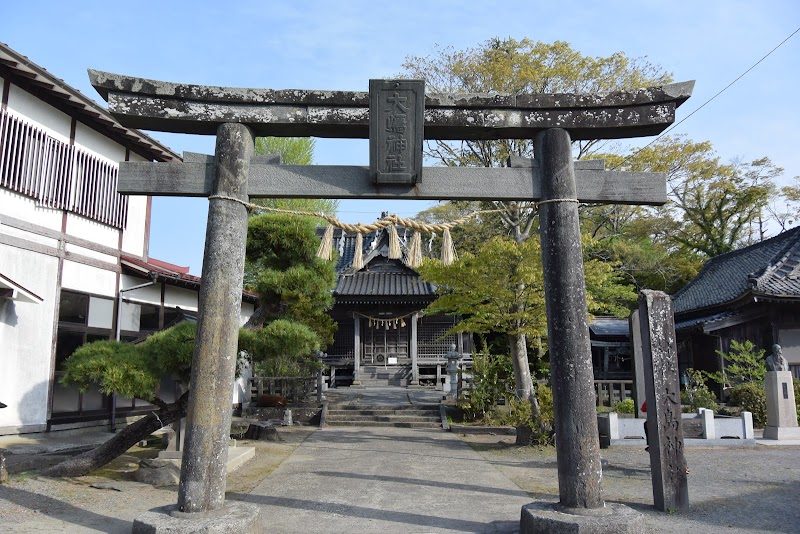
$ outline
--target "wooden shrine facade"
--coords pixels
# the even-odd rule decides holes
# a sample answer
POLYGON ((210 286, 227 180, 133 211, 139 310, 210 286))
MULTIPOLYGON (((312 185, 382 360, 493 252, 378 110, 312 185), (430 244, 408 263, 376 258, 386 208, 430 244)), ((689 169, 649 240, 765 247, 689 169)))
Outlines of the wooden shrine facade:
MULTIPOLYGON (((359 379, 363 368, 373 366, 405 371, 409 384, 434 385, 444 376, 445 356, 452 344, 469 361, 472 348, 472 335, 447 333, 458 320, 451 316, 425 316, 422 311, 436 299, 435 286, 422 280, 416 271, 404 265, 402 261, 388 258, 388 236, 386 230, 378 230, 364 236, 363 243, 364 268, 356 270, 351 267, 357 239, 338 230, 333 237, 339 252, 339 259, 336 266, 338 278, 334 291, 335 305, 331 313, 338 326, 333 345, 328 346, 326 361, 333 369, 332 376, 339 384, 359 379)), ((401 248, 405 246, 405 240, 401 239, 401 248)))

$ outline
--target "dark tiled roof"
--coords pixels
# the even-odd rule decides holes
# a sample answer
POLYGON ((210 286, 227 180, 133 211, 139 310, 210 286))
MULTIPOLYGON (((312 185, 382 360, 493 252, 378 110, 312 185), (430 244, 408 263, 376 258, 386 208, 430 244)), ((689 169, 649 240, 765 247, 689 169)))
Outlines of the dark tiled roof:
POLYGON ((733 301, 749 292, 760 295, 776 297, 800 297, 800 227, 786 231, 765 241, 725 254, 713 258, 706 263, 700 273, 686 286, 673 296, 674 313, 679 314, 712 307, 733 301))
POLYGON ((597 336, 620 336, 629 337, 629 324, 627 319, 612 317, 596 317, 589 325, 591 333, 597 336))
POLYGON ((341 275, 333 295, 337 296, 419 296, 426 297, 435 295, 435 289, 432 284, 422 281, 417 274, 409 269, 408 272, 378 272, 362 271, 352 274, 341 275))
MULTIPOLYGON (((333 249, 338 251, 339 258, 335 267, 339 277, 334 293, 334 297, 407 297, 432 299, 437 292, 434 285, 421 280, 414 270, 403 265, 401 261, 388 259, 388 237, 385 229, 363 235, 362 251, 365 267, 357 272, 353 272, 351 266, 355 251, 355 234, 345 234, 337 228, 334 232, 333 249)), ((406 232, 402 227, 398 231, 401 242, 401 249, 405 250, 404 237, 410 238, 410 231, 406 232)), ((322 237, 324 228, 318 228, 317 234, 322 237)))
POLYGON ((686 329, 700 326, 735 316, 737 314, 731 310, 689 319, 675 323, 675 329, 678 330, 686 329))

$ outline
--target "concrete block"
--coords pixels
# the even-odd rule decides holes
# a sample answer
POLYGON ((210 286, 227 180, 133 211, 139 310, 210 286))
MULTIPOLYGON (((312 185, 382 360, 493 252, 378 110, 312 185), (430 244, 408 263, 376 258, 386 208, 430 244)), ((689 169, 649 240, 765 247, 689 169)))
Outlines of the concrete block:
POLYGON ((560 511, 558 503, 546 502, 535 502, 522 507, 519 534, 557 534, 564 533, 587 534, 641 534, 645 533, 644 518, 642 514, 624 505, 613 503, 606 503, 605 507, 598 509, 582 509, 580 514, 567 513, 560 511))
POLYGON ((134 520, 132 534, 175 534, 192 533, 215 534, 228 534, 233 531, 239 534, 259 534, 265 532, 265 526, 258 506, 252 504, 237 502, 226 502, 222 508, 209 512, 183 513, 177 511, 175 505, 164 506, 147 511, 134 520))
POLYGON ((752 413, 747 411, 743 411, 741 415, 743 429, 743 433, 744 439, 754 439, 754 434, 752 413))
MULTIPOLYGON (((255 447, 228 447, 227 469, 227 473, 231 473, 248 460, 255 456, 255 447)), ((159 459, 173 461, 180 468, 182 456, 182 452, 178 451, 161 451, 158 456, 159 459)))
POLYGON ((704 409, 700 409, 699 413, 702 419, 703 429, 703 439, 716 439, 716 430, 714 417, 714 413, 712 410, 704 409))

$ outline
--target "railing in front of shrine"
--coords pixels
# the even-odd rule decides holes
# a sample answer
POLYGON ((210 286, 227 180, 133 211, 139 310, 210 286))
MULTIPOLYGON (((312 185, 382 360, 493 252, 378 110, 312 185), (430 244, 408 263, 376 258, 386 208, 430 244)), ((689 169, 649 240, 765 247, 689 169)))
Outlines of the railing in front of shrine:
POLYGON ((285 397, 291 401, 301 401, 316 391, 317 377, 253 377, 249 379, 250 393, 250 398, 252 402, 257 402, 260 395, 279 395, 285 397))
MULTIPOLYGON (((594 380, 595 401, 596 407, 615 408, 617 403, 628 398, 633 398, 633 380, 594 380)), ((474 383, 474 378, 470 373, 460 370, 459 375, 458 390, 459 398, 462 398, 462 393, 472 388, 474 383)))
MULTIPOLYGON (((426 364, 446 364, 447 362, 446 351, 445 353, 431 354, 418 354, 418 362, 426 364)), ((354 361, 354 354, 338 355, 329 355, 324 360, 327 365, 345 365, 354 361)), ((464 352, 462 362, 472 363, 472 355, 464 352)), ((365 360, 362 356, 362 362, 365 360)))

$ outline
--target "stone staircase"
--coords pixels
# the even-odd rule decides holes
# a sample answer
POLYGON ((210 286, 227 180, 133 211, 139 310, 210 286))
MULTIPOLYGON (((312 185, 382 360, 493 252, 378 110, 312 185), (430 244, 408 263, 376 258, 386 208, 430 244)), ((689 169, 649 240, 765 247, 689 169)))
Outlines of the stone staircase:
POLYGON ((325 419, 325 426, 357 426, 380 427, 427 428, 441 428, 441 419, 438 404, 381 405, 331 404, 328 409, 325 419))
POLYGON ((410 367, 404 366, 363 366, 360 370, 360 375, 361 385, 365 387, 398 386, 404 387, 408 385, 412 378, 410 367))

